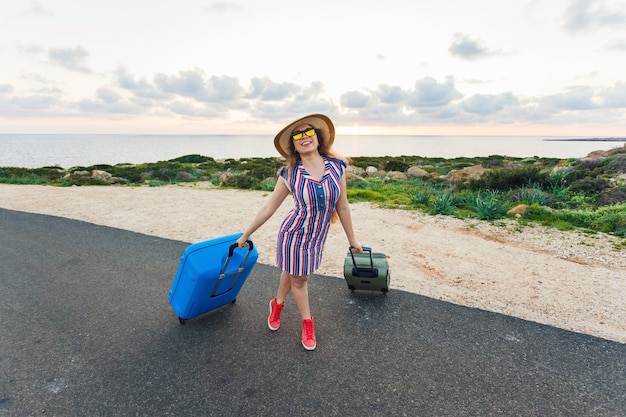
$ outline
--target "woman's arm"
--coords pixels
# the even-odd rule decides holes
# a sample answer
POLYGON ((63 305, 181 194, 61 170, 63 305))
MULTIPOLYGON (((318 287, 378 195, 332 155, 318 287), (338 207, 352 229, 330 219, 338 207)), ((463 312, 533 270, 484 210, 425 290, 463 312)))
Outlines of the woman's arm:
POLYGON ((346 188, 347 190, 347 184, 346 175, 344 174, 341 180, 341 189, 339 199, 336 206, 336 210, 350 246, 354 248, 356 252, 361 253, 363 252, 361 244, 356 240, 353 227, 350 207, 348 202, 346 188))
POLYGON ((254 219, 245 230, 242 235, 237 241, 238 247, 241 248, 248 245, 247 241, 251 235, 269 219, 276 211, 289 194, 289 190, 286 185, 284 179, 279 176, 274 190, 266 203, 257 213, 254 219))

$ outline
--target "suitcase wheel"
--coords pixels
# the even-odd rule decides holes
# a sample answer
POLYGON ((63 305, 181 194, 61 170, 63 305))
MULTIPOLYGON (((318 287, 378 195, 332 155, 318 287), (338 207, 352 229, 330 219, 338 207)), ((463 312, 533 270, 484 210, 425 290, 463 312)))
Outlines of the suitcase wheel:
POLYGON ((185 325, 185 324, 187 320, 179 316, 178 318, 181 325, 185 325))

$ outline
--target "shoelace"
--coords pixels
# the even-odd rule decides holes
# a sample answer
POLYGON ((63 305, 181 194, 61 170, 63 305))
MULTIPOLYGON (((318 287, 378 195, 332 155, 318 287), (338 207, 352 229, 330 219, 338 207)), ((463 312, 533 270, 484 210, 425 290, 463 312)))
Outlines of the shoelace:
POLYGON ((279 319, 283 305, 275 304, 275 306, 273 309, 272 307, 271 316, 270 320, 272 321, 275 321, 279 319))
POLYGON ((305 320, 304 323, 304 329, 307 341, 308 340, 312 340, 314 337, 314 330, 313 321, 311 320, 305 320))

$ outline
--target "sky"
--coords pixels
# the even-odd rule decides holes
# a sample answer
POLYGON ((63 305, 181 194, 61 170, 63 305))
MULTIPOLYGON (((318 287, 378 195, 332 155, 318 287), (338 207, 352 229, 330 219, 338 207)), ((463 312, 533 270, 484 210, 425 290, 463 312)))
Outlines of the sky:
POLYGON ((200 0, 0 0, 0 133, 272 134, 297 117, 320 112, 331 116, 340 134, 476 135, 526 135, 626 137, 626 0, 315 0, 244 0, 222 1, 200 0))

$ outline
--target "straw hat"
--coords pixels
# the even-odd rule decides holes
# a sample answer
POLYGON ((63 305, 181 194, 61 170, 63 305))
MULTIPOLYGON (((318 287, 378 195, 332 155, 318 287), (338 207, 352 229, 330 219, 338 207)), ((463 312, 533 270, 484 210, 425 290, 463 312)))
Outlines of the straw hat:
POLYGON ((281 130, 275 137, 274 144, 279 153, 287 159, 289 156, 289 141, 291 141, 291 134, 296 127, 302 124, 308 124, 316 129, 320 142, 323 142, 330 148, 334 142, 335 130, 334 126, 329 117, 321 114, 313 114, 301 118, 291 123, 281 130))

